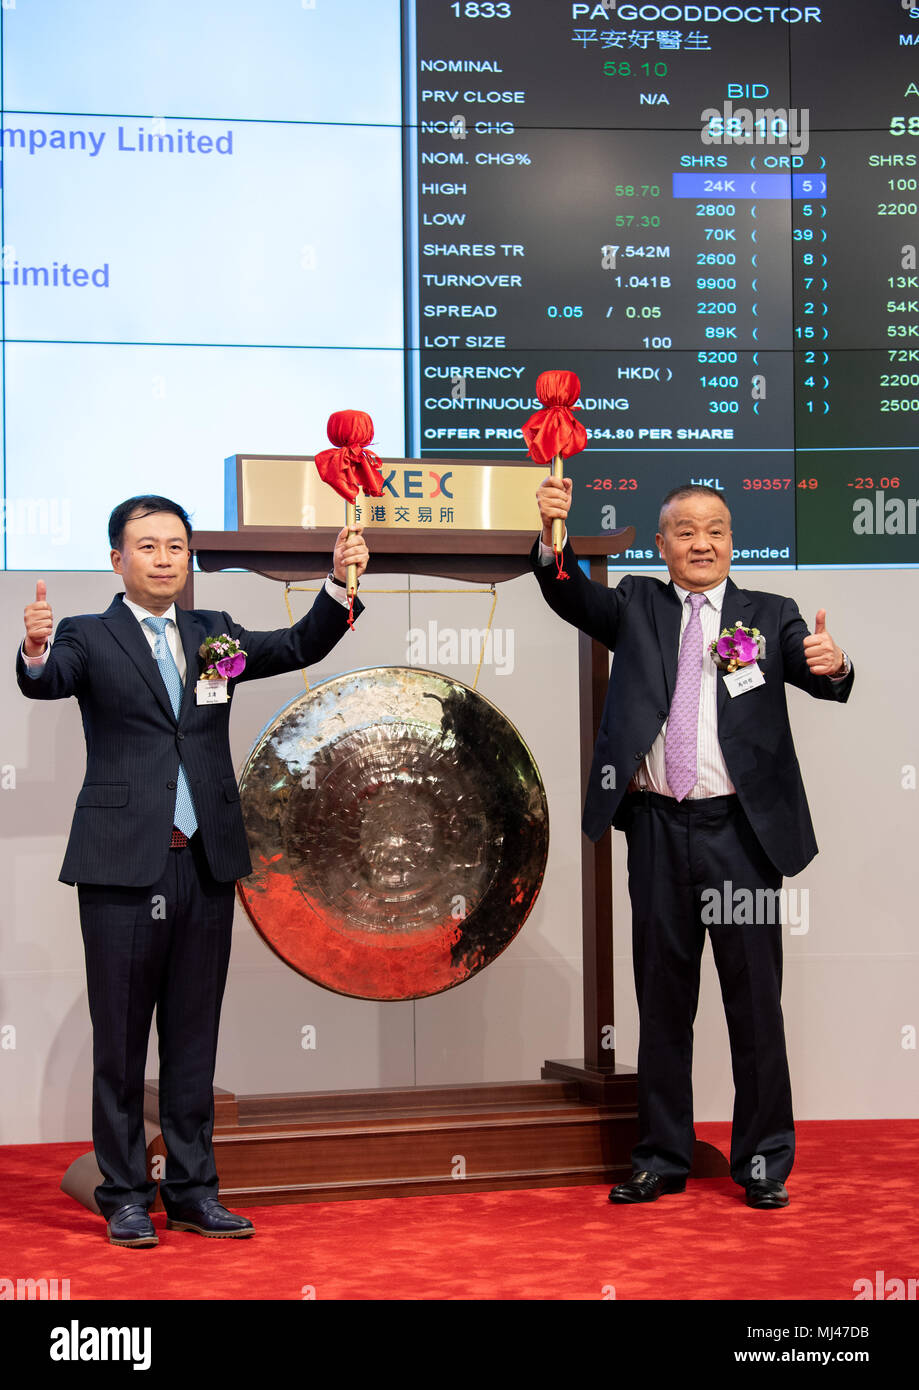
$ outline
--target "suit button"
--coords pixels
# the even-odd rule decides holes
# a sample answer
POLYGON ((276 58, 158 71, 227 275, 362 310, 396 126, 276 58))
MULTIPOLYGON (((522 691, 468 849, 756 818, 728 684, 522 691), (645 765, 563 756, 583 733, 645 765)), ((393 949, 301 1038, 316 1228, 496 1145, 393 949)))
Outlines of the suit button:
POLYGON ((167 782, 167 790, 176 790, 178 784, 174 781, 167 782))
POLYGON ((640 752, 636 752, 634 755, 634 759, 638 762, 642 761, 644 754, 640 752))
POLYGON ((662 720, 662 721, 666 719, 667 715, 666 716, 666 711, 659 710, 657 713, 657 717, 662 720))
POLYGON ((183 740, 186 736, 182 733, 177 733, 177 739, 179 740, 183 740))

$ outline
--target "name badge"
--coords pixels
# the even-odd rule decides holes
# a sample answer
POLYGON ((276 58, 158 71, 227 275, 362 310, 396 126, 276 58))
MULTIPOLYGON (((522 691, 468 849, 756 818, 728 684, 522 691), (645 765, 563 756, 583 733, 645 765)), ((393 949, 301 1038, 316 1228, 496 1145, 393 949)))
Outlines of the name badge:
POLYGON ((219 679, 203 679, 198 681, 196 685, 196 697, 198 705, 210 705, 226 703, 228 699, 228 680, 219 679))
POLYGON ((724 682, 727 689, 732 698, 764 684, 765 680, 763 672, 757 664, 753 663, 724 676, 724 682))

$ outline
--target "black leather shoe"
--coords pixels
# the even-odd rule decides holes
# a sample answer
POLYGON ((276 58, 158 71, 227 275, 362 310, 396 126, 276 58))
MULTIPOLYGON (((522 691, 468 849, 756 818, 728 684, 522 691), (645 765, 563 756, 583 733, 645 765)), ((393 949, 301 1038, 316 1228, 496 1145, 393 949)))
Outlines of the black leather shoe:
POLYGON ((167 1230, 188 1231, 212 1238, 244 1238, 254 1235, 255 1229, 251 1221, 237 1214, 232 1213, 222 1206, 217 1198, 209 1198, 178 1210, 167 1217, 167 1230))
POLYGON ((615 1203, 630 1204, 651 1202, 663 1195, 681 1193, 685 1191, 686 1177, 668 1177, 645 1171, 633 1173, 630 1180, 616 1186, 610 1191, 608 1201, 615 1203))
POLYGON ((117 1246, 134 1247, 145 1247, 158 1245, 158 1238, 146 1207, 140 1204, 126 1204, 117 1210, 108 1220, 106 1229, 110 1243, 117 1246))
POLYGON ((759 1209, 773 1209, 785 1207, 789 1202, 789 1196, 783 1184, 777 1180, 765 1178, 748 1181, 745 1185, 746 1196, 745 1201, 748 1206, 759 1209))

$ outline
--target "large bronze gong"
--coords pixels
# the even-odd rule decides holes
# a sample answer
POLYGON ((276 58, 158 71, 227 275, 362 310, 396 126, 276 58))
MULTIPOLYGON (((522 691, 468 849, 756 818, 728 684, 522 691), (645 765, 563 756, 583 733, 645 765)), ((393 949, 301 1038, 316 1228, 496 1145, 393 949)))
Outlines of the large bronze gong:
POLYGON ((493 704, 470 688, 439 673, 410 668, 380 667, 333 677, 285 706, 260 734, 241 776, 240 791, 254 871, 238 885, 241 899, 261 936, 290 966, 313 981, 342 994, 369 999, 403 1000, 437 994, 475 975, 506 948, 525 922, 541 887, 548 849, 548 816, 545 792, 535 762, 513 725, 493 704))

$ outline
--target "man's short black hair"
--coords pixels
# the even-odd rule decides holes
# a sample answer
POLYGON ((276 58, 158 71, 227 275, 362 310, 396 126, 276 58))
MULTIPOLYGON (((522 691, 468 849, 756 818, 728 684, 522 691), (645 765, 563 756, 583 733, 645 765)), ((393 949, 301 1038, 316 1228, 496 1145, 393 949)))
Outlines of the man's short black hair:
POLYGON ((111 549, 121 551, 123 544, 124 530, 128 521, 161 512, 172 513, 181 519, 185 528, 188 542, 190 547, 192 535, 192 528, 187 512, 180 505, 165 497, 153 495, 144 495, 128 499, 114 508, 109 518, 108 531, 111 549))
POLYGON ((712 497, 722 502, 730 516, 730 509, 722 492, 708 485, 688 483, 674 488, 666 495, 661 504, 659 515, 658 528, 662 531, 664 513, 669 504, 674 501, 685 497, 699 494, 712 497))

